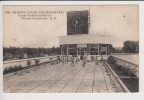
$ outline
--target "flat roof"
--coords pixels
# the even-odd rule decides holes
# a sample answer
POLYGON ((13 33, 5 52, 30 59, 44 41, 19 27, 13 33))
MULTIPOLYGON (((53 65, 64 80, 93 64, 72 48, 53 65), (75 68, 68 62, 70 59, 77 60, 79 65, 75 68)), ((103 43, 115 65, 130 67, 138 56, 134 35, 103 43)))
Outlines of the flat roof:
POLYGON ((98 34, 76 34, 72 35, 61 36, 58 38, 62 37, 73 36, 79 36, 86 35, 90 35, 103 36, 107 36, 112 37, 110 35, 98 34))
POLYGON ((111 36, 107 35, 92 34, 79 34, 75 35, 71 35, 63 36, 59 37, 59 43, 60 45, 69 44, 95 44, 93 43, 98 44, 111 44, 111 36))

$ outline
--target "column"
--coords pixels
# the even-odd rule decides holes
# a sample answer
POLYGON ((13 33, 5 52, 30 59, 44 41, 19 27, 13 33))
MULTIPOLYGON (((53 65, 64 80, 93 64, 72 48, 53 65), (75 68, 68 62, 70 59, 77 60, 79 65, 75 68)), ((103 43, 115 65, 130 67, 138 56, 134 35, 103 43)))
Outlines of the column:
POLYGON ((65 45, 65 55, 68 55, 68 45, 65 45))
POLYGON ((108 56, 110 52, 109 51, 109 44, 107 44, 107 54, 108 56))
POLYGON ((75 44, 75 55, 78 55, 77 44, 75 44))
POLYGON ((62 45, 60 45, 60 55, 62 55, 62 45))
POLYGON ((101 55, 101 44, 99 44, 98 47, 98 55, 101 55))
POLYGON ((87 44, 87 53, 89 56, 90 52, 90 44, 87 44))
POLYGON ((106 56, 108 54, 107 49, 108 51, 107 47, 108 47, 106 43, 106 56))

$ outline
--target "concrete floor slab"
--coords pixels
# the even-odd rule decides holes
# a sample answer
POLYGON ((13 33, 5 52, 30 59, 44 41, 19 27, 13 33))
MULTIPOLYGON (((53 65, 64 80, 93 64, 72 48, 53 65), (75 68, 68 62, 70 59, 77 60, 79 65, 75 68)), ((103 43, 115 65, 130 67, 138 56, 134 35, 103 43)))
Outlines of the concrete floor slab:
POLYGON ((93 62, 88 62, 85 67, 82 67, 82 61, 81 61, 73 67, 70 67, 70 63, 68 64, 61 64, 63 63, 52 65, 48 64, 45 66, 40 66, 35 72, 32 68, 29 73, 22 72, 24 73, 20 76, 11 74, 12 75, 4 75, 3 80, 3 92, 6 93, 12 93, 10 92, 19 93, 64 93, 113 93, 117 92, 117 88, 121 91, 119 92, 124 92, 117 81, 113 76, 109 77, 105 71, 105 66, 102 65, 102 63, 99 63, 99 65, 94 65, 96 64, 92 61, 93 62), (112 83, 116 83, 116 87, 113 86, 112 83))

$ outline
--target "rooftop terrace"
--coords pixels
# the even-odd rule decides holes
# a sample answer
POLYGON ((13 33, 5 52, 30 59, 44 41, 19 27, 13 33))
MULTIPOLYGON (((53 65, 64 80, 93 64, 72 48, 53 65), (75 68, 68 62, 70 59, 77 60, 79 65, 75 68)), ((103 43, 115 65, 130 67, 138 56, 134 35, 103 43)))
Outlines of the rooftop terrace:
POLYGON ((73 67, 71 67, 70 62, 67 64, 63 64, 61 63, 52 65, 50 64, 40 66, 40 68, 34 69, 30 69, 30 73, 26 73, 25 71, 18 73, 23 73, 20 76, 16 74, 14 76, 13 74, 5 75, 3 77, 3 92, 6 93, 107 93, 124 92, 117 80, 115 79, 113 75, 109 76, 107 74, 105 71, 105 66, 107 66, 99 62, 99 65, 94 65, 96 64, 92 61, 87 63, 85 67, 82 67, 82 61, 81 61, 73 67), (114 83, 115 85, 115 86, 113 85, 114 83))

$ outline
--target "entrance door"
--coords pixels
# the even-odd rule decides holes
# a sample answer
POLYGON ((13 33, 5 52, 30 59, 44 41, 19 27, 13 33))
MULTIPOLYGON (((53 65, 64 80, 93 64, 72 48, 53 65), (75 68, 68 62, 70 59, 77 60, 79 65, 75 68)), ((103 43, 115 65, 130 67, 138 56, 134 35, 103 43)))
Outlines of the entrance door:
POLYGON ((80 59, 82 60, 85 53, 87 53, 87 48, 85 47, 78 47, 78 55, 80 55, 80 59))

